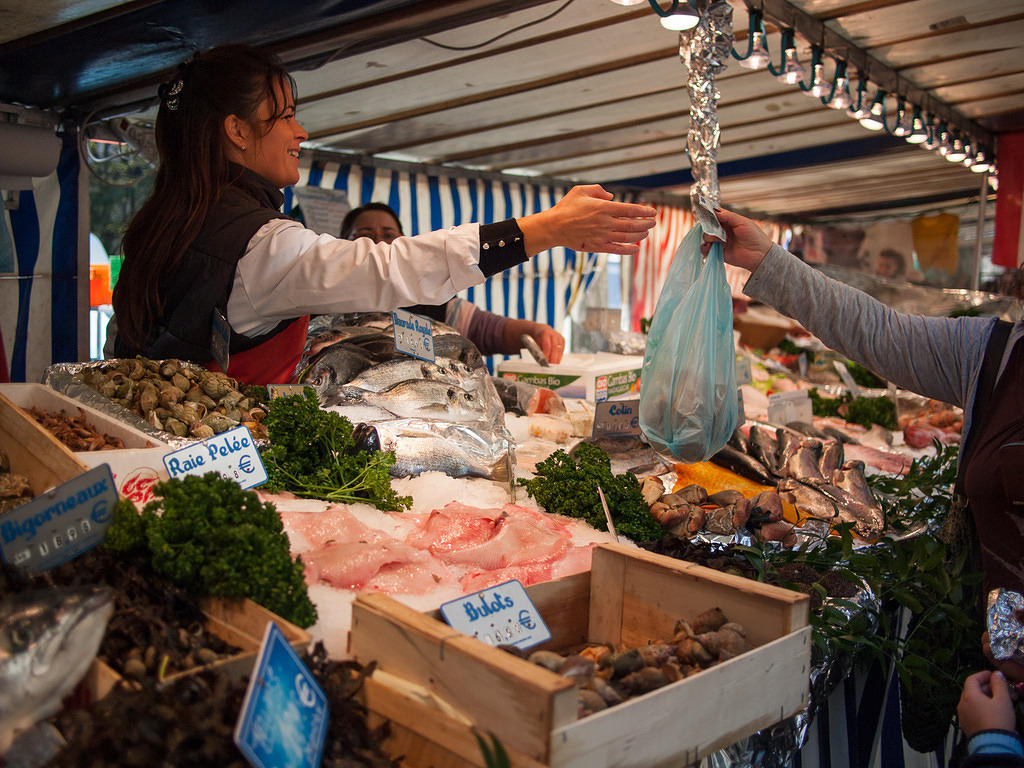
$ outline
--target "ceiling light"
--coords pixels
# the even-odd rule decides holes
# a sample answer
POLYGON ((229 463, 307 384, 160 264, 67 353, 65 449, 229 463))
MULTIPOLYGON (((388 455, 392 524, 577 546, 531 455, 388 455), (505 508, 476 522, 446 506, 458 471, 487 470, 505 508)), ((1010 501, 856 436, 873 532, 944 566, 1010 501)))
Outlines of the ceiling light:
POLYGON ((612 0, 612 2, 623 6, 631 6, 636 5, 647 2, 649 0, 612 0))
POLYGON ((651 3, 660 17, 660 23, 664 28, 675 31, 684 31, 695 27, 701 18, 699 12, 693 8, 690 2, 677 2, 673 0, 671 8, 667 11, 663 11, 656 1, 651 3))
POLYGON ((839 110, 845 110, 849 108, 853 101, 849 89, 849 81, 846 75, 846 62, 841 60, 836 62, 835 81, 831 96, 827 105, 831 108, 839 110))
POLYGON ((988 181, 989 185, 994 191, 998 191, 998 171, 997 167, 993 163, 989 169, 988 181))
POLYGON ((979 148, 975 154, 973 164, 970 166, 972 171, 976 173, 982 173, 986 171, 991 167, 986 154, 982 148, 979 148))
POLYGON ((876 131, 884 129, 886 124, 886 109, 885 105, 886 91, 879 88, 869 110, 869 115, 859 119, 860 124, 869 130, 876 131))
POLYGON ((790 85, 794 85, 801 82, 805 75, 805 68, 799 63, 795 41, 795 31, 788 27, 781 31, 781 47, 783 54, 781 71, 776 76, 779 81, 790 85))
POLYGON ((921 143, 924 148, 930 150, 935 150, 940 146, 939 130, 932 121, 928 121, 926 124, 927 135, 925 141, 921 143))
POLYGON ((856 106, 851 115, 858 120, 870 116, 870 105, 865 103, 864 96, 867 90, 867 79, 861 75, 858 82, 857 93, 856 106))
POLYGON ((749 52, 746 57, 739 62, 742 67, 753 70, 759 70, 767 67, 770 62, 770 55, 764 43, 764 33, 759 30, 752 32, 749 52))
POLYGON ((945 122, 940 122, 938 130, 936 134, 936 148, 940 155, 945 156, 952 150, 952 138, 945 122))
POLYGON ((914 144, 920 144, 926 141, 928 137, 927 128, 926 124, 921 115, 920 107, 915 106, 913 116, 911 123, 911 132, 905 137, 907 142, 914 144))
POLYGON ((958 134, 952 138, 948 151, 944 154, 948 161, 958 163, 963 161, 967 154, 965 150, 964 143, 958 134))
POLYGON ((896 122, 892 131, 894 136, 905 138, 911 135, 913 129, 906 108, 904 101, 899 99, 897 106, 896 122))

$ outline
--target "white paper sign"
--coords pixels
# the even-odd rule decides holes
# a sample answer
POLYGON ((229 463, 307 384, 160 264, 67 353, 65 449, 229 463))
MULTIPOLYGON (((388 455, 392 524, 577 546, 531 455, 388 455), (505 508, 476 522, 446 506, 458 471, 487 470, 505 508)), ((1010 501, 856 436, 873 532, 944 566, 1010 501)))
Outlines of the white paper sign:
POLYGON ((812 423, 813 415, 812 404, 807 390, 796 390, 787 392, 775 393, 769 396, 768 415, 768 421, 773 424, 784 425, 797 421, 812 423))
POLYGON ((412 356, 433 362, 435 357, 432 334, 432 325, 430 319, 402 310, 394 310, 392 314, 396 349, 412 356))
POLYGON ((235 428, 172 452, 164 456, 164 464, 170 479, 191 475, 201 476, 209 472, 217 472, 223 477, 236 481, 244 490, 255 487, 267 482, 267 474, 248 427, 241 425, 235 428))
POLYGON ((522 650, 549 640, 552 636, 519 580, 512 580, 442 604, 440 610, 445 621, 454 628, 491 645, 514 645, 522 650))

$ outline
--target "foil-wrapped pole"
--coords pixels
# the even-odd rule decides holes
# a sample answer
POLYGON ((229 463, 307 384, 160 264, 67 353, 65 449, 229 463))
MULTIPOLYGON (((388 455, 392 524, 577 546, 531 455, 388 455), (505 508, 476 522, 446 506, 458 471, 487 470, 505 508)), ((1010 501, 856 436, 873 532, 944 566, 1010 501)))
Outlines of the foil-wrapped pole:
POLYGON ((991 591, 988 596, 988 609, 987 613, 989 641, 993 659, 997 662, 1011 661, 1024 665, 1024 595, 1014 591, 1000 588, 991 591))
POLYGON ((720 200, 717 172, 717 151, 720 145, 720 131, 717 112, 717 102, 720 96, 715 83, 715 76, 725 71, 733 44, 732 7, 722 0, 714 0, 709 3, 699 3, 702 9, 699 23, 690 30, 680 33, 680 57, 688 72, 687 85, 690 103, 690 113, 687 146, 694 183, 691 187, 690 196, 694 211, 700 197, 717 206, 720 200))

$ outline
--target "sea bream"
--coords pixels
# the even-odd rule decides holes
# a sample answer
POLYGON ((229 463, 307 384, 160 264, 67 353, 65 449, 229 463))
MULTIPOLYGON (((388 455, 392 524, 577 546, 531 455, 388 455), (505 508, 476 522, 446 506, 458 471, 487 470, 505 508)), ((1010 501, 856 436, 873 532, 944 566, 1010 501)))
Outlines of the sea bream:
POLYGON ((408 356, 399 358, 375 365, 361 372, 346 383, 350 386, 372 392, 380 392, 400 382, 415 379, 424 379, 444 382, 456 385, 471 392, 477 387, 476 374, 466 364, 450 358, 438 357, 432 362, 408 356))
POLYGON ((112 593, 108 589, 86 587, 36 590, 8 595, 0 603, 0 755, 7 751, 18 732, 31 727, 58 710, 63 699, 82 678, 96 655, 108 621, 114 610, 112 593))
POLYGON ((423 379, 410 379, 394 384, 378 393, 351 386, 341 386, 328 393, 327 398, 320 398, 323 406, 348 405, 359 403, 385 409, 401 418, 430 418, 453 422, 486 421, 489 415, 484 402, 474 394, 448 382, 423 379))

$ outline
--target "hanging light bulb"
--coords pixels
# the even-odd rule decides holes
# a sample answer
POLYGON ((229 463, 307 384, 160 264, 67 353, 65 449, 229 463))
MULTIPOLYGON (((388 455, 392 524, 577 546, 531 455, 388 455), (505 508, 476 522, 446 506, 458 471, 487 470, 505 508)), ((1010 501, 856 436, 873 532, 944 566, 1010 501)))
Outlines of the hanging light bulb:
POLYGON ((631 6, 636 5, 647 2, 647 0, 612 0, 613 3, 624 6, 631 6))
POLYGON ((965 167, 970 168, 974 165, 975 157, 973 147, 969 139, 963 142, 963 149, 965 154, 964 158, 960 161, 965 167))
POLYGON ((980 146, 974 156, 974 161, 971 167, 972 172, 978 173, 982 173, 986 171, 991 167, 986 154, 980 146))
POLYGON ((911 122, 908 116, 904 100, 899 99, 897 106, 896 122, 892 132, 894 136, 905 138, 909 136, 912 132, 911 122))
POLYGON ((816 98, 820 98, 829 92, 831 86, 824 78, 824 65, 821 61, 822 50, 819 45, 812 46, 811 81, 804 91, 806 95, 816 98))
POLYGON ((693 28, 699 23, 700 17, 699 12, 692 7, 691 2, 678 2, 670 13, 661 12, 659 6, 660 23, 664 28, 675 31, 684 31, 693 28))
POLYGON ((795 36, 793 28, 785 28, 782 32, 783 65, 781 72, 777 76, 778 80, 790 85, 794 85, 802 81, 805 75, 805 70, 797 58, 797 50, 795 44, 795 36))
POLYGON ((927 150, 934 150, 938 148, 941 142, 939 136, 939 129, 934 123, 934 115, 927 123, 926 128, 927 132, 925 141, 920 145, 927 150))
POLYGON ((952 149, 952 137, 945 122, 940 122, 939 129, 937 135, 937 144, 936 149, 941 156, 946 156, 952 149))
POLYGON ((989 185, 994 191, 998 191, 999 184, 998 181, 998 169, 994 164, 990 166, 989 171, 988 181, 989 185))
POLYGON ((860 120, 870 115, 870 104, 865 102, 864 95, 867 90, 868 79, 861 74, 858 81, 856 105, 852 113, 853 118, 860 120))
POLYGON ((879 88, 872 103, 867 116, 859 119, 860 124, 869 130, 875 131, 882 130, 885 126, 885 113, 886 115, 885 101, 887 93, 884 89, 879 88))
POLYGON ((758 30, 751 33, 751 40, 750 51, 746 58, 739 62, 742 67, 753 70, 759 70, 767 67, 770 62, 770 55, 764 43, 764 32, 758 30))
POLYGON ((945 153, 945 157, 948 161, 956 163, 962 162, 966 158, 965 146, 959 134, 953 134, 950 142, 948 151, 945 153))
POLYGON ((911 123, 911 132, 905 137, 907 142, 914 144, 920 144, 926 141, 928 137, 926 128, 926 124, 921 115, 920 107, 915 106, 913 116, 911 123))
POLYGON ((846 70, 847 66, 845 61, 840 60, 836 62, 835 77, 835 81, 830 100, 828 102, 827 106, 837 110, 845 110, 849 108, 853 102, 849 89, 849 80, 846 74, 846 70))

